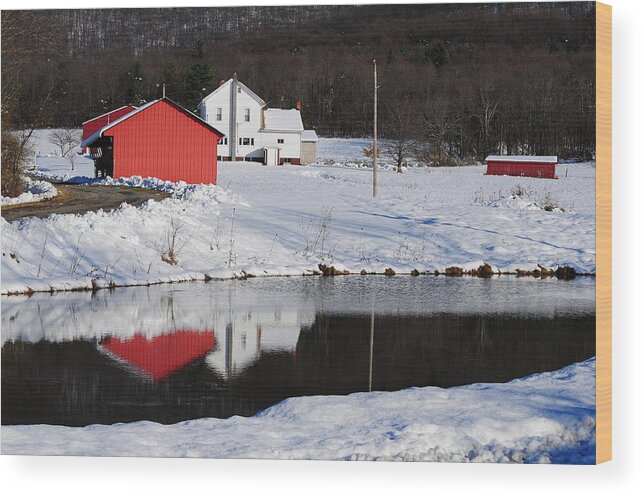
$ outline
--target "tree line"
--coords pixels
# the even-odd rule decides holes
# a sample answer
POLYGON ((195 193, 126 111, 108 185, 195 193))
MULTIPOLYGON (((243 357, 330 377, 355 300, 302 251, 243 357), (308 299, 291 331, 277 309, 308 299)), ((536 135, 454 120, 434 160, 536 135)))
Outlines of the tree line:
POLYGON ((86 119, 125 104, 138 105, 161 96, 163 84, 169 97, 193 111, 201 99, 234 73, 273 107, 291 107, 301 100, 304 124, 322 136, 353 137, 369 136, 372 124, 372 59, 377 59, 380 73, 381 137, 422 143, 433 164, 445 164, 479 160, 489 153, 555 154, 564 158, 592 156, 595 144, 595 10, 593 2, 494 4, 391 5, 141 9, 99 9, 2 12, 2 76, 3 128, 22 129, 33 127, 78 127, 86 119))

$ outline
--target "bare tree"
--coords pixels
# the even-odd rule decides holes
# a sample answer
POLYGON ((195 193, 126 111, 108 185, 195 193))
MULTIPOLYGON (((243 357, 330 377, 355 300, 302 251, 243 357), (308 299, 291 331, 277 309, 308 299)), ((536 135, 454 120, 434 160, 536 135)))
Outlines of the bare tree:
POLYGON ((479 124, 482 143, 482 155, 486 156, 489 151, 489 141, 493 121, 500 101, 494 89, 491 85, 485 85, 479 88, 477 97, 473 99, 473 115, 477 120, 479 124))
POLYGON ((415 146, 416 130, 415 122, 413 116, 412 106, 410 100, 406 95, 395 101, 390 100, 385 105, 385 116, 383 130, 388 139, 383 144, 384 151, 395 161, 397 173, 402 173, 402 167, 412 155, 415 146))
POLYGON ((423 120, 425 133, 431 145, 430 153, 432 158, 438 165, 442 165, 448 155, 453 153, 449 146, 450 139, 454 132, 461 118, 460 114, 450 103, 449 99, 436 92, 427 96, 424 105, 423 120))
POLYGON ((51 132, 49 142, 57 147, 60 152, 60 156, 67 159, 71 166, 71 170, 74 170, 75 166, 75 154, 74 149, 80 144, 80 134, 78 130, 72 129, 61 129, 51 132))
POLYGON ((8 196, 18 196, 23 190, 22 177, 27 160, 31 153, 30 139, 35 128, 42 123, 45 117, 52 109, 53 82, 50 78, 40 89, 39 95, 32 102, 36 110, 28 124, 16 129, 16 115, 19 108, 19 98, 22 82, 20 76, 24 68, 30 64, 30 57, 37 53, 53 48, 55 32, 51 23, 47 23, 45 11, 3 11, 1 20, 2 60, 1 136, 2 150, 2 194, 8 196))

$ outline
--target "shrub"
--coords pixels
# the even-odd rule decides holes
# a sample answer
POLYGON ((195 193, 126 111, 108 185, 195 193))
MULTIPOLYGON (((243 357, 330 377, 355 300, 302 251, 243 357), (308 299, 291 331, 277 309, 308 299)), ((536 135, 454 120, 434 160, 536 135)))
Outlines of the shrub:
POLYGON ((1 171, 2 178, 1 187, 1 195, 7 197, 16 197, 25 191, 25 185, 23 179, 23 175, 25 166, 30 149, 22 143, 15 135, 10 132, 3 130, 1 136, 1 164, 2 162, 1 171))

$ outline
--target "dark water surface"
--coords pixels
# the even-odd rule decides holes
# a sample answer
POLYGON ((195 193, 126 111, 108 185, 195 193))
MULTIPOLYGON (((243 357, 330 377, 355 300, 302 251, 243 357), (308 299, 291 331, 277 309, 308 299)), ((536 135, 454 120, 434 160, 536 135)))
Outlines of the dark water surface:
POLYGON ((426 277, 357 277, 259 279, 119 289, 111 292, 2 297, 2 424, 58 424, 76 426, 145 420, 168 423, 195 418, 252 415, 288 397, 374 390, 397 390, 413 386, 453 386, 479 382, 503 382, 537 372, 553 370, 595 355, 594 279, 567 281, 504 278, 487 280, 426 277))

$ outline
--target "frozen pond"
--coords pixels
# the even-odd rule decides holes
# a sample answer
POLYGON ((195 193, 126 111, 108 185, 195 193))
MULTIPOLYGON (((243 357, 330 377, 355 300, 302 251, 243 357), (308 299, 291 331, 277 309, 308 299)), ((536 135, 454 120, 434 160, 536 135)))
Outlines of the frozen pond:
POLYGON ((288 397, 339 394, 372 390, 391 391, 416 386, 434 385, 444 387, 482 382, 503 382, 537 372, 553 370, 595 355, 595 280, 587 278, 565 281, 507 277, 488 279, 431 277, 347 277, 270 278, 115 289, 110 291, 2 297, 2 424, 57 424, 77 426, 148 420, 169 424, 192 418, 250 416, 288 397))

